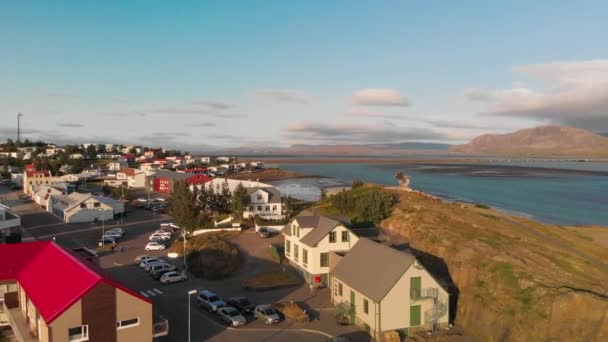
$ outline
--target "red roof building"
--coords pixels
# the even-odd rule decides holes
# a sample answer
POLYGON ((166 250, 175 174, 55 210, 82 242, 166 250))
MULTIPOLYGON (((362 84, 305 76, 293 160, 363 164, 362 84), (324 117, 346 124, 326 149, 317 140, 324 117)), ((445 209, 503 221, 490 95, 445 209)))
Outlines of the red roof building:
POLYGON ((150 300, 125 287, 96 265, 49 241, 32 242, 0 245, 0 283, 8 287, 8 292, 4 294, 5 312, 19 340, 24 340, 32 334, 41 341, 96 340, 126 341, 131 340, 152 341, 152 304, 150 300))
POLYGON ((204 184, 212 180, 212 178, 202 174, 196 174, 186 179, 186 182, 189 184, 204 184))

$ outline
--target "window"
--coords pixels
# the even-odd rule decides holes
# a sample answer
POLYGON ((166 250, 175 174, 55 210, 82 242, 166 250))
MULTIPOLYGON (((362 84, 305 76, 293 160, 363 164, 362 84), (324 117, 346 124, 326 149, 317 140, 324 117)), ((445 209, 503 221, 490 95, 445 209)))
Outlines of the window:
POLYGON ((117 328, 118 330, 132 327, 137 326, 141 323, 140 322, 139 318, 134 318, 132 319, 125 320, 119 321, 117 321, 117 328))
POLYGON ((294 225, 296 224, 292 225, 291 230, 291 235, 295 236, 296 234, 296 225, 294 225))
POLYGON ((288 240, 286 240, 286 245, 285 252, 286 250, 286 255, 289 255, 290 253, 291 242, 288 240))
POLYGON ((262 211, 262 206, 257 206, 257 210, 260 211, 262 211))
POLYGON ((327 267, 329 266, 328 253, 321 253, 320 256, 320 267, 327 267))
POLYGON ((299 246, 294 244, 294 260, 297 261, 299 260, 299 246))
POLYGON ((339 296, 343 296, 343 285, 340 281, 338 284, 338 290, 339 296))
POLYGON ((250 206, 249 209, 250 212, 253 212, 254 210, 254 206, 250 206))
POLYGON ((300 232, 301 228, 299 227, 297 227, 296 230, 296 235, 299 239, 300 237, 300 232))
POLYGON ((87 341, 89 340, 88 329, 88 325, 83 325, 83 326, 71 328, 68 329, 68 341, 78 342, 79 341, 87 341))
POLYGON ((363 302, 363 310, 365 314, 368 314, 369 312, 369 303, 367 299, 364 299, 363 302))
POLYGON ((266 206, 265 209, 266 211, 270 211, 270 206, 266 206))
POLYGON ((272 210, 274 212, 278 211, 277 210, 277 206, 275 205, 273 205, 272 210))
POLYGON ((303 264, 306 266, 308 262, 308 252, 307 250, 303 248, 302 250, 303 264))
POLYGON ((80 206, 80 208, 86 208, 86 204, 85 203, 81 203, 80 206))
POLYGON ((263 196, 260 194, 257 195, 257 200, 261 200, 259 201, 263 200, 263 196))
POLYGON ((336 232, 330 232, 329 235, 329 242, 331 243, 335 243, 336 241, 336 232))
POLYGON ((344 242, 348 242, 349 240, 349 232, 347 231, 342 231, 341 234, 341 241, 344 242))
POLYGON ((97 208, 101 207, 100 206, 100 203, 96 202, 95 204, 94 202, 94 207, 97 208))

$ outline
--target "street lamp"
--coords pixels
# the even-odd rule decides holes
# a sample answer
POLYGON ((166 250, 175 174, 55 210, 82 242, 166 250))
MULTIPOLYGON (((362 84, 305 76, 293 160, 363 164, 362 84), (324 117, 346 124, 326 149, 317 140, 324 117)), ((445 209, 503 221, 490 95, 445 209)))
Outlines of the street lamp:
POLYGON ((192 341, 191 340, 191 304, 190 299, 191 301, 191 295, 196 294, 198 290, 194 289, 187 292, 188 296, 188 342, 192 341))
POLYGON ((188 273, 187 272, 186 252, 186 230, 184 229, 182 230, 183 234, 183 264, 184 274, 188 273))
POLYGON ((103 247, 105 244, 105 238, 104 240, 105 232, 105 215, 103 215, 103 213, 104 209, 97 209, 98 212, 102 212, 102 231, 101 246, 103 247))

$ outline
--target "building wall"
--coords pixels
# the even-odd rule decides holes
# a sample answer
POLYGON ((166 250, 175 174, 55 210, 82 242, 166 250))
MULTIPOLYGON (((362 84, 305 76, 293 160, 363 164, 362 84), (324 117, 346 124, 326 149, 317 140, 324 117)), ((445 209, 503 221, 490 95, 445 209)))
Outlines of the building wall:
MULTIPOLYGON (((421 305, 421 327, 426 324, 425 317, 425 313, 433 308, 433 299, 422 299, 414 300, 410 299, 410 279, 413 277, 421 277, 421 287, 423 290, 429 288, 437 288, 440 293, 440 298, 443 296, 446 306, 448 306, 447 293, 424 268, 417 268, 411 265, 410 267, 381 302, 382 331, 406 328, 410 328, 410 305, 421 305)), ((449 319, 449 314, 446 313, 439 322, 448 324, 449 319)))
POLYGON ((82 308, 82 321, 89 326, 89 340, 93 341, 108 342, 116 341, 116 321, 115 319, 117 310, 116 305, 116 289, 112 286, 104 282, 100 282, 85 295, 81 298, 82 308))
POLYGON ((55 342, 64 341, 68 341, 68 330, 71 328, 78 327, 83 325, 82 320, 82 304, 80 299, 69 308, 65 311, 49 325, 49 332, 51 340, 55 342))
POLYGON ((116 289, 116 303, 117 313, 116 320, 121 321, 139 317, 139 324, 140 325, 117 330, 117 341, 122 341, 126 342, 135 341, 152 341, 152 329, 153 321, 152 304, 144 301, 125 292, 119 289, 116 289))
POLYGON ((99 221, 105 221, 113 219, 114 215, 114 209, 106 204, 98 202, 93 199, 88 199, 90 200, 84 201, 88 208, 80 208, 79 205, 69 211, 64 212, 64 218, 65 222, 69 223, 84 222, 92 222, 96 219, 99 221), (100 203, 100 207, 95 208, 93 203, 100 203))
POLYGON ((56 177, 43 177, 39 175, 35 175, 32 177, 27 177, 25 173, 24 172, 23 183, 23 192, 26 194, 31 195, 32 191, 32 187, 35 185, 48 185, 52 184, 58 180, 56 177))
POLYGON ((358 325, 363 327, 367 326, 371 335, 374 336, 378 329, 379 315, 378 304, 373 301, 358 291, 352 288, 347 284, 336 278, 332 279, 331 292, 332 304, 337 305, 343 303, 346 305, 351 305, 351 290, 354 294, 354 305, 356 321, 358 325), (364 300, 368 300, 368 313, 364 313, 364 300), (339 284, 342 284, 342 294, 339 293, 339 284))

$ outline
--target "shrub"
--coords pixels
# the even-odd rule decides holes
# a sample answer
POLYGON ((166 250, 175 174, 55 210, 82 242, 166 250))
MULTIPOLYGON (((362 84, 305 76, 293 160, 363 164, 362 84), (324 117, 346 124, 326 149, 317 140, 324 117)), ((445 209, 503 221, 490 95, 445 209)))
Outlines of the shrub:
MULTIPOLYGON (((215 233, 209 233, 192 238, 188 240, 187 249, 187 262, 189 270, 194 276, 211 280, 222 279, 228 277, 238 270, 240 266, 240 257, 238 249, 230 243, 226 241, 227 234, 215 233)), ((182 246, 180 241, 172 246, 171 250, 180 253, 182 246)))
POLYGON ((491 207, 487 205, 483 204, 475 204, 476 209, 477 208, 484 209, 491 209, 491 207))
POLYGON ((344 214, 349 215, 354 226, 363 226, 379 222, 390 215, 393 207, 397 200, 396 195, 384 191, 381 187, 375 186, 360 186, 349 191, 343 191, 331 197, 331 202, 332 206, 344 214))

